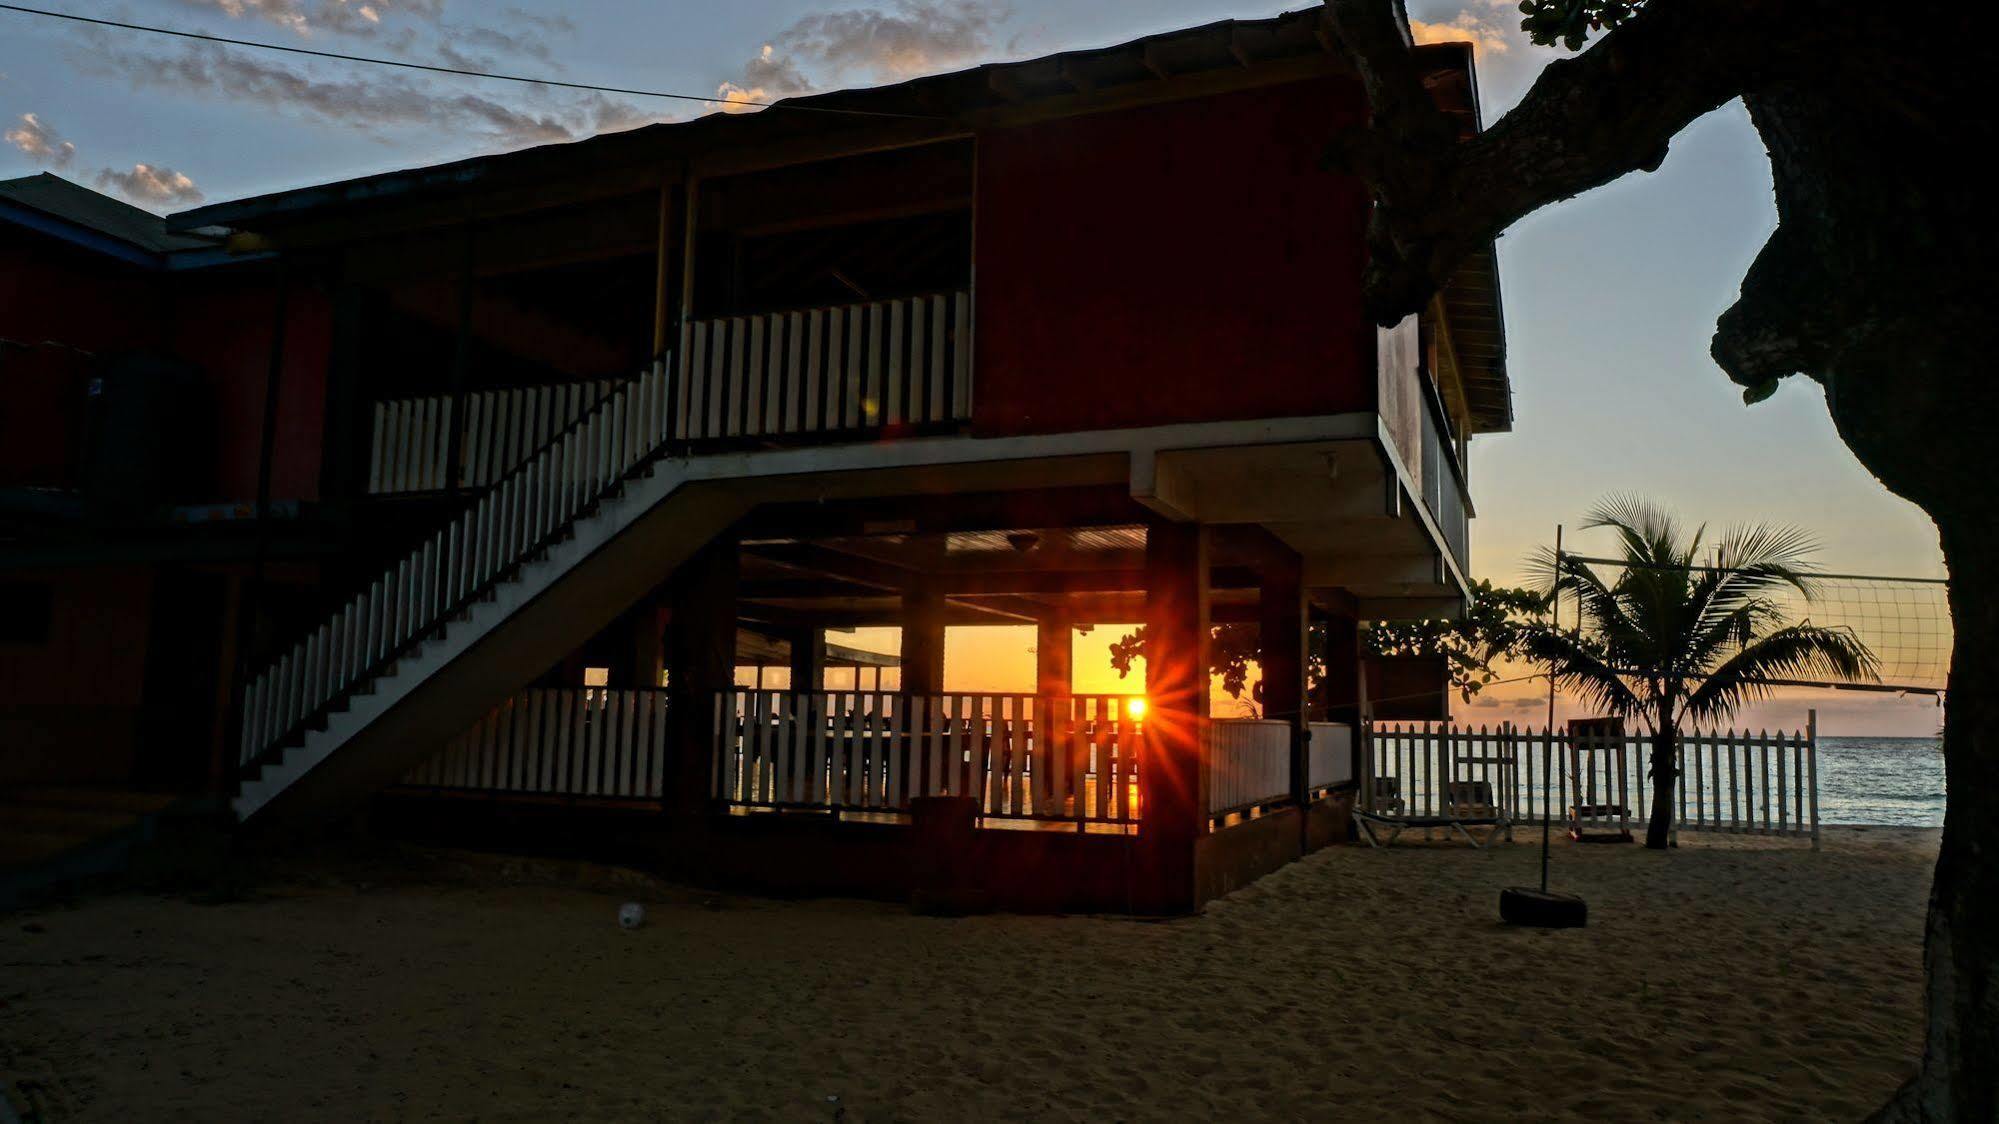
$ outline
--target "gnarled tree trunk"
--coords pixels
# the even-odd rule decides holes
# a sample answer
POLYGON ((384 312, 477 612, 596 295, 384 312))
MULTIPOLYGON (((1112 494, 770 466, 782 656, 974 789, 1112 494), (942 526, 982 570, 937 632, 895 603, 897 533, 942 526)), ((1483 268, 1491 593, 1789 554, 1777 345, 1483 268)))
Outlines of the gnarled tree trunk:
POLYGON ((1757 398, 1794 373, 1822 384, 1834 423, 1852 451, 1887 487, 1921 506, 1937 522, 1949 566, 1955 645, 1944 741, 1950 801, 1926 926, 1926 1045, 1920 1073, 1880 1111, 1881 1120, 1999 1121, 1999 704, 1992 700, 1999 659, 1999 485, 1992 480, 1999 390, 1985 330, 1999 315, 1999 236, 1981 167, 1999 138, 1983 87, 1998 60, 1976 6, 1855 4, 1847 0, 1654 0, 1577 56, 1550 64, 1520 104, 1478 138, 1460 142, 1428 101, 1411 58, 1400 0, 1327 0, 1328 22, 1366 85, 1374 111, 1373 129, 1332 139, 1334 154, 1368 182, 1378 202, 1370 226, 1369 313, 1384 325, 1420 309, 1457 263, 1526 213, 1662 161, 1672 136, 1698 116, 1740 97, 1769 149, 1780 224, 1744 278, 1740 300, 1721 319, 1710 350, 1724 371, 1757 398))

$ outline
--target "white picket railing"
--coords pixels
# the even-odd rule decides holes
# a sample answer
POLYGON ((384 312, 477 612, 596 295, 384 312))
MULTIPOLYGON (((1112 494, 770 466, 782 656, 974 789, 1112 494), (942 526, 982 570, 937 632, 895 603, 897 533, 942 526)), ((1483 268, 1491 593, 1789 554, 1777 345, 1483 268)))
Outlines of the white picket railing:
POLYGON ((668 738, 666 690, 610 688, 530 688, 509 697, 443 749, 404 777, 405 785, 495 792, 651 799, 662 798, 668 738))
POLYGON ((1064 820, 1086 823, 1130 823, 1138 819, 1137 776, 1144 753, 1144 725, 1131 712, 1130 695, 1035 696, 1030 694, 956 693, 911 696, 887 692, 731 689, 716 695, 712 796, 737 806, 904 812, 916 796, 970 796, 983 817, 1064 820))
POLYGON ((970 295, 963 291, 842 306, 692 321, 683 328, 677 439, 698 440, 860 430, 966 420, 970 415, 972 357, 970 295))
POLYGON ((244 691, 240 759, 248 765, 358 684, 378 674, 394 656, 441 627, 468 602, 545 547, 550 538, 621 483, 623 478, 666 440, 670 425, 671 385, 666 364, 662 364, 612 391, 568 428, 493 484, 471 507, 400 561, 252 680, 244 691))
POLYGON ((1355 732, 1353 726, 1346 723, 1316 722, 1309 724, 1310 738, 1307 751, 1307 791, 1315 795, 1331 787, 1352 782, 1355 778, 1355 732))
POLYGON ((1250 719, 1213 719, 1207 725, 1206 761, 1209 815, 1219 816, 1287 798, 1291 795, 1293 723, 1276 720, 1250 719))
MULTIPOLYGON (((1546 799, 1557 822, 1586 831, 1629 831, 1648 819, 1652 803, 1650 734, 1628 733, 1619 738, 1571 737, 1568 731, 1510 726, 1469 728, 1438 724, 1376 724, 1365 731, 1362 743, 1361 810, 1382 816, 1431 817, 1464 813, 1480 805, 1499 809, 1517 823, 1539 819, 1546 799)), ((1820 839, 1815 714, 1804 729, 1789 731, 1690 731, 1681 733, 1673 804, 1674 830, 1809 837, 1815 846, 1820 839)))
MULTIPOLYGON (((466 394, 459 440, 461 470, 459 485, 479 489, 498 479, 568 425, 615 387, 613 380, 592 381, 480 391, 466 394)), ((448 487, 454 401, 451 394, 376 402, 374 412, 368 493, 380 495, 439 490, 448 487)))

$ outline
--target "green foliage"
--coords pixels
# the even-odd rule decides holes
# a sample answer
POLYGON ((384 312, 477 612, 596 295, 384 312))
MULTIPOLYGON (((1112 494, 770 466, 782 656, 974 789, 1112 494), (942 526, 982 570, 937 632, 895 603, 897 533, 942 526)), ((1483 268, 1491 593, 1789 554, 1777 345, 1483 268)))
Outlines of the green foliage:
MULTIPOLYGON (((1520 656, 1534 616, 1543 610, 1546 596, 1533 590, 1496 587, 1488 580, 1474 583, 1469 609, 1464 619, 1371 624, 1362 630, 1362 642, 1370 653, 1387 656, 1443 655, 1454 687, 1467 700, 1497 676, 1492 664, 1503 658, 1520 656)), ((1248 685, 1249 665, 1259 657, 1259 630, 1255 624, 1230 623, 1212 627, 1209 656, 1210 674, 1221 678, 1224 690, 1231 698, 1242 699, 1247 689, 1259 714, 1263 706, 1262 684, 1248 685)), ((1144 650, 1145 630, 1141 626, 1110 645, 1111 663, 1121 676, 1127 676, 1144 650)), ((1308 689, 1317 690, 1328 673, 1321 644, 1312 643, 1307 667, 1308 689)))
POLYGON ((1772 679, 1874 680, 1879 665, 1874 655, 1851 631, 1786 620, 1780 595, 1794 589, 1809 602, 1815 590, 1808 559, 1816 544, 1793 528, 1762 525, 1731 530, 1715 542, 1715 554, 1726 566, 1704 566, 1704 527, 1685 534, 1675 518, 1656 506, 1629 498, 1614 498, 1598 506, 1584 527, 1615 530, 1624 562, 1613 580, 1589 565, 1543 553, 1535 563, 1560 594, 1565 619, 1573 608, 1580 616, 1580 626, 1535 629, 1526 645, 1527 655, 1550 670, 1559 685, 1602 712, 1648 717, 1656 728, 1675 733, 1680 721, 1715 723, 1770 692, 1772 679))
POLYGON ((1522 0, 1520 7, 1523 17, 1521 27, 1537 45, 1546 46, 1559 42, 1570 51, 1580 50, 1591 34, 1614 28, 1632 18, 1643 5, 1646 0, 1522 0))
POLYGON ((1466 614, 1460 619, 1373 623, 1364 630, 1363 640, 1369 652, 1384 656, 1413 656, 1440 655, 1445 659, 1451 687, 1467 702, 1500 674, 1493 665, 1504 659, 1521 657, 1535 628, 1534 619, 1546 610, 1547 595, 1530 589, 1497 587, 1489 580, 1475 581, 1466 614))
MULTIPOLYGON (((1260 629, 1254 624, 1232 623, 1213 626, 1210 631, 1209 675, 1221 677, 1224 690, 1231 698, 1242 699, 1247 690, 1257 713, 1262 714, 1263 694, 1261 681, 1252 686, 1248 683, 1249 665, 1258 658, 1260 629)), ((1146 630, 1141 626, 1111 643, 1109 651, 1112 665, 1122 678, 1128 676, 1144 651, 1146 630)), ((1313 645, 1307 668, 1309 690, 1315 690, 1325 677, 1326 667, 1317 645, 1313 645)))

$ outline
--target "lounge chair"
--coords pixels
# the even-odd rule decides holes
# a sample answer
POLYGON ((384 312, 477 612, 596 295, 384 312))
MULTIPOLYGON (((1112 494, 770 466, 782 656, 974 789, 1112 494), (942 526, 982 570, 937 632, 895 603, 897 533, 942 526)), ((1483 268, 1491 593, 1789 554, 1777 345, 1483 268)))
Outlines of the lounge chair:
MULTIPOLYGON (((1512 839, 1510 817, 1497 805, 1490 783, 1485 781, 1462 781, 1449 783, 1441 814, 1426 816, 1382 815, 1383 806, 1378 799, 1373 811, 1355 811, 1354 816, 1360 835, 1372 847, 1390 847, 1404 830, 1444 828, 1460 835, 1476 849, 1482 849, 1486 844, 1470 833, 1469 826, 1485 826, 1493 829, 1486 840, 1503 831, 1508 841, 1512 839), (1377 841, 1374 832, 1376 826, 1387 830, 1386 839, 1377 841)), ((1384 780, 1393 788, 1395 778, 1376 778, 1376 793, 1384 780)), ((1392 807, 1398 811, 1404 804, 1397 798, 1392 807)))

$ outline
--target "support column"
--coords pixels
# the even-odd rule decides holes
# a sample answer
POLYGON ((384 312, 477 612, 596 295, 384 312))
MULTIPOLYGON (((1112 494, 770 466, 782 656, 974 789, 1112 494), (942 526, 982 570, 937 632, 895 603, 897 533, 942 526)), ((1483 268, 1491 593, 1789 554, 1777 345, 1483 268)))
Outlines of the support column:
MULTIPOLYGON (((1259 654, 1264 718, 1291 723, 1291 797, 1302 814, 1308 805, 1308 730, 1305 711, 1307 667, 1306 603, 1302 581, 1302 560, 1293 550, 1274 544, 1268 558, 1262 563, 1259 584, 1259 654)), ((1306 819, 1301 814, 1299 822, 1302 841, 1306 819)))
POLYGON ((824 688, 826 661, 826 643, 824 630, 816 627, 807 627, 796 632, 790 640, 791 691, 816 691, 824 688))
POLYGON ((1140 766, 1143 864, 1141 884, 1132 887, 1133 904, 1144 912, 1187 913, 1196 907, 1196 846, 1207 831, 1207 781, 1203 753, 1208 711, 1208 684, 1210 529, 1197 524, 1160 523, 1148 526, 1146 566, 1146 756, 1140 766))
POLYGON ((665 667, 664 624, 666 597, 659 590, 641 599, 628 614, 624 622, 627 656, 623 667, 613 667, 613 685, 643 689, 656 688, 659 684, 661 670, 665 667))
POLYGON ((1360 720, 1363 695, 1359 624, 1358 620, 1334 614, 1326 617, 1323 624, 1326 668, 1326 676, 1320 687, 1322 705, 1327 721, 1353 724, 1360 720))
POLYGON ((1036 664, 1036 692, 1045 696, 1066 696, 1072 693, 1074 656, 1073 645, 1074 627, 1072 615, 1066 606, 1052 608, 1037 620, 1036 664))
POLYGON ((670 728, 672 732, 674 770, 666 804, 675 811, 692 814, 705 809, 710 796, 718 692, 733 685, 736 647, 736 612, 739 569, 737 548, 732 534, 717 538, 682 564, 670 583, 671 618, 668 630, 670 728))
POLYGON ((901 693, 918 695, 939 694, 943 691, 945 645, 945 601, 940 589, 932 582, 919 578, 903 594, 900 662, 901 661, 901 693))

